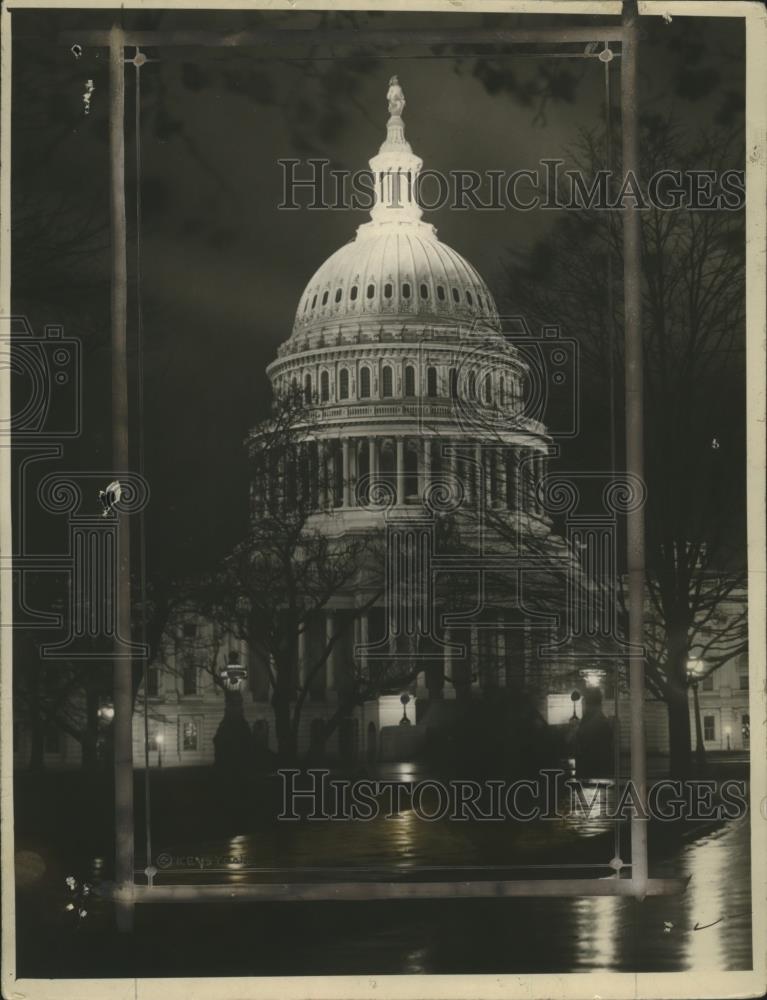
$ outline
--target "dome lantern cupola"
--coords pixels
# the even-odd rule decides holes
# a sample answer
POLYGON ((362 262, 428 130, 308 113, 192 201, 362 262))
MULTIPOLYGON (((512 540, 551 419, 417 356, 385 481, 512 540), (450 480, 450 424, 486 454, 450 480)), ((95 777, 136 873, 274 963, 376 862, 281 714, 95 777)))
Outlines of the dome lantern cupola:
POLYGON ((396 76, 391 76, 387 94, 389 117, 387 124, 387 135, 378 152, 369 162, 374 179, 375 204, 371 212, 372 223, 420 222, 422 211, 416 200, 417 177, 423 165, 421 159, 415 155, 405 137, 402 115, 405 105, 404 94, 396 76))

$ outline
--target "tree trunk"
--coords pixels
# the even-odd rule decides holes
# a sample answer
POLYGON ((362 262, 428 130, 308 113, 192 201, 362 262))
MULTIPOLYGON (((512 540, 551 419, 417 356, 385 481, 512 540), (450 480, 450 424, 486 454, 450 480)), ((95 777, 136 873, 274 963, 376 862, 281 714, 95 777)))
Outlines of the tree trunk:
POLYGON ((281 765, 292 764, 297 760, 297 735, 292 724, 290 707, 291 703, 291 692, 283 688, 275 690, 272 700, 272 705, 274 709, 278 759, 281 765))
POLYGON ((669 775, 674 778, 688 778, 691 772, 691 739, 688 698, 688 692, 686 688, 679 689, 675 687, 667 700, 670 756, 669 763, 669 775))
POLYGON ((682 625, 669 630, 669 652, 666 670, 668 684, 666 701, 668 714, 670 759, 669 758, 669 776, 676 778, 688 778, 691 772, 691 734, 687 677, 688 655, 688 639, 687 628, 682 625))

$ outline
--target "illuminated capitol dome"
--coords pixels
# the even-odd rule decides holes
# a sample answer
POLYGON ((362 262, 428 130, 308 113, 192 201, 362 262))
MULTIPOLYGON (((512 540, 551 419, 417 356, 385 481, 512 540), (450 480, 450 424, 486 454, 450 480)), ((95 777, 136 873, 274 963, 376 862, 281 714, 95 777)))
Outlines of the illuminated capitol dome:
MULTIPOLYGON (((514 537, 550 536, 550 522, 541 508, 538 489, 551 443, 542 424, 524 415, 522 404, 530 384, 528 367, 519 351, 505 338, 494 299, 479 272, 456 251, 441 242, 434 227, 424 221, 415 194, 422 163, 406 140, 403 120, 404 96, 395 76, 388 90, 389 116, 385 141, 370 162, 375 196, 370 219, 314 272, 299 300, 292 332, 267 370, 277 400, 298 400, 300 439, 289 455, 264 458, 257 447, 269 424, 254 428, 250 438, 253 458, 252 511, 257 522, 293 505, 306 511, 305 528, 344 546, 370 533, 391 531, 393 522, 404 525, 402 537, 428 531, 438 502, 466 525, 483 509, 508 520, 514 537)), ((438 701, 443 707, 468 703, 485 688, 520 684, 533 642, 524 621, 516 631, 498 623, 520 613, 518 609, 490 609, 465 628, 436 625, 426 638, 394 621, 410 599, 400 594, 370 601, 374 588, 362 571, 345 594, 333 594, 301 632, 297 657, 297 691, 308 676, 313 678, 302 717, 299 748, 312 746, 312 728, 331 716, 350 677, 369 677, 377 658, 415 664, 414 654, 430 643, 431 660, 388 685, 379 683, 376 691, 345 720, 335 749, 353 759, 363 742, 367 759, 387 758, 384 736, 402 722, 402 699, 414 699, 412 722, 421 722, 438 701), (337 638, 317 678, 313 665, 332 635, 337 638)), ((433 623, 435 600, 424 597, 416 616, 433 623)), ((416 604, 429 589, 416 579, 410 592, 416 604)), ((257 696, 269 714, 269 688, 265 679, 257 696)), ((423 725, 412 727, 413 740, 424 733, 423 725)))
MULTIPOLYGON (((335 515, 327 530, 343 531, 362 523, 359 482, 377 478, 391 485, 398 506, 420 505, 433 475, 450 469, 462 478, 468 500, 478 500, 522 514, 536 502, 536 483, 543 474, 549 440, 542 425, 520 414, 528 368, 517 351, 504 339, 495 302, 482 276, 459 253, 440 241, 434 227, 423 220, 414 192, 422 163, 406 140, 402 112, 406 101, 395 77, 388 91, 389 113, 386 139, 370 162, 376 196, 370 220, 358 228, 355 238, 331 255, 311 277, 299 301, 292 333, 267 370, 276 395, 299 391, 320 409, 302 468, 306 489, 316 489, 318 510, 335 515), (480 439, 492 428, 492 448, 484 448, 480 439)), ((255 504, 267 502, 269 485, 265 480, 255 491, 255 504)), ((538 508, 528 530, 548 530, 538 508)))

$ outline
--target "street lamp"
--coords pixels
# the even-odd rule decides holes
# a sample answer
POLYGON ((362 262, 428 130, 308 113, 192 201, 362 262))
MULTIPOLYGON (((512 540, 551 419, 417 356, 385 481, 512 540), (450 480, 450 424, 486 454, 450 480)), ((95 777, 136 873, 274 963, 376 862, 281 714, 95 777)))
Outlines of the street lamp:
POLYGON ((696 763, 700 766, 705 765, 706 757, 702 729, 698 688, 700 680, 705 670, 705 662, 701 659, 688 659, 687 666, 687 675, 693 690, 694 709, 696 736, 696 763))
POLYGON ((403 715, 399 724, 401 726, 411 726, 411 721, 407 715, 407 706, 410 701, 410 697, 407 693, 403 693, 400 698, 400 701, 403 707, 403 715))
POLYGON ((158 755, 158 768, 162 768, 162 749, 164 742, 164 733, 158 733, 155 738, 157 747, 158 755))

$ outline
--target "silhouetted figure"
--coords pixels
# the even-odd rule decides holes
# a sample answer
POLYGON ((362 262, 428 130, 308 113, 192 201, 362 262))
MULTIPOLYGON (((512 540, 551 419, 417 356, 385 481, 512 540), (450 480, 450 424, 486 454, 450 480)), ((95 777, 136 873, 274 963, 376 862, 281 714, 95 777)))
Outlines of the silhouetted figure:
POLYGON ((614 771, 613 748, 613 727, 602 711, 602 691, 598 688, 587 688, 583 696, 583 714, 575 738, 576 777, 583 779, 611 776, 614 771))

